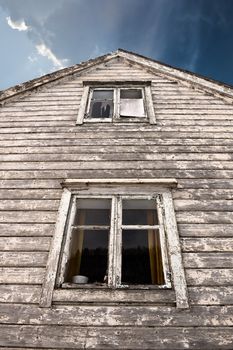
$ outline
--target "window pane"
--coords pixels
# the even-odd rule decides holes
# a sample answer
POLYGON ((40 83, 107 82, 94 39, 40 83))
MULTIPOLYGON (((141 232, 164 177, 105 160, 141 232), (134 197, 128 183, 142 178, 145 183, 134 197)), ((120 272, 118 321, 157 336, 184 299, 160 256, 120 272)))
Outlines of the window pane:
POLYGON ((156 204, 155 200, 133 199, 135 200, 123 200, 122 203, 123 204, 122 223, 124 225, 157 225, 158 223, 156 204))
POLYGON ((93 118, 111 118, 113 114, 113 101, 109 100, 110 101, 105 100, 107 101, 92 101, 90 107, 90 117, 93 118))
POLYGON ((72 282, 72 277, 78 275, 86 276, 88 279, 88 283, 96 283, 94 282, 104 283, 106 279, 108 263, 108 247, 109 231, 105 230, 88 230, 77 229, 73 230, 70 245, 70 250, 69 259, 67 265, 65 277, 65 282, 72 282))
POLYGON ((159 230, 123 230, 122 235, 122 283, 131 284, 150 284, 163 285, 164 283, 163 268, 162 263, 161 250, 159 234, 159 230))
POLYGON ((113 90, 94 90, 93 93, 92 99, 105 100, 112 100, 113 98, 113 90))
POLYGON ((123 117, 145 117, 145 113, 144 108, 143 99, 121 99, 120 102, 120 116, 123 117))
POLYGON ((111 199, 78 199, 76 203, 77 203, 77 213, 76 213, 74 225, 110 225, 111 207, 111 199))
POLYGON ((142 99, 142 90, 140 89, 121 89, 120 92, 120 98, 123 99, 142 99))

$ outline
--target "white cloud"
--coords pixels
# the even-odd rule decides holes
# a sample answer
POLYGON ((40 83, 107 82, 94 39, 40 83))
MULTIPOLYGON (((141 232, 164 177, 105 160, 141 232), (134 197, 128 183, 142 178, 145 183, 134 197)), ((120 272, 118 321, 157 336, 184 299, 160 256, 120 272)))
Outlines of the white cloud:
POLYGON ((29 29, 29 25, 28 27, 23 19, 19 21, 13 21, 9 15, 8 17, 6 17, 7 22, 9 26, 13 29, 20 31, 26 31, 29 29))
POLYGON ((37 53, 44 57, 45 57, 53 63, 54 67, 54 68, 58 68, 61 69, 65 67, 68 60, 66 59, 62 59, 62 60, 57 58, 55 54, 53 53, 49 47, 48 47, 43 43, 36 45, 37 53))

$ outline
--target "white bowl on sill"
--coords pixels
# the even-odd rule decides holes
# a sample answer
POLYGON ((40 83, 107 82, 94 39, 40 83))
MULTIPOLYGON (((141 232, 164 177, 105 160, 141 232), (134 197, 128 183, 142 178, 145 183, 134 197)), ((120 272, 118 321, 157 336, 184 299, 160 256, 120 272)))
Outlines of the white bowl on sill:
POLYGON ((72 278, 72 283, 80 284, 84 284, 88 283, 88 278, 87 276, 79 275, 74 275, 72 278))

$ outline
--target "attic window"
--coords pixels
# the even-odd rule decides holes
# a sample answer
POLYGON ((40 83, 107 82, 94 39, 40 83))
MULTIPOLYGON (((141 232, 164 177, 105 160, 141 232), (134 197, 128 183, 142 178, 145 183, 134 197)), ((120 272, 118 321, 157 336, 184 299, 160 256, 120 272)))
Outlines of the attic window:
POLYGON ((98 85, 91 82, 85 86, 80 106, 76 124, 82 124, 88 122, 96 123, 101 122, 119 123, 124 122, 148 122, 152 124, 156 123, 150 87, 150 84, 143 82, 132 82, 130 83, 124 82, 112 84, 108 83, 102 83, 98 82, 98 85))

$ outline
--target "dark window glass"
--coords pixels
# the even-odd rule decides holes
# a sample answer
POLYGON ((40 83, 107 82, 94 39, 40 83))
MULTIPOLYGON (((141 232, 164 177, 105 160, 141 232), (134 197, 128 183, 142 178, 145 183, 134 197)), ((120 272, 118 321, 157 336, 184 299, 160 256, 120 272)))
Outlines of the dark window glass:
POLYGON ((137 199, 133 200, 123 200, 123 204, 122 223, 124 225, 154 225, 158 224, 158 221, 156 207, 156 202, 153 200, 144 200, 137 199))
POLYGON ((163 285, 164 283, 163 269, 161 253, 160 239, 158 230, 123 230, 122 235, 122 283, 129 284, 150 284, 163 285))
POLYGON ((111 118, 113 114, 113 90, 94 90, 93 93, 91 102, 90 107, 90 117, 95 118, 111 118))
POLYGON ((138 89, 121 89, 120 92, 120 98, 123 99, 141 99, 142 97, 142 90, 138 89))
POLYGON ((88 283, 93 283, 97 282, 102 283, 106 281, 105 276, 107 275, 108 259, 108 245, 110 225, 111 207, 111 199, 77 199, 76 203, 77 209, 73 226, 69 248, 69 258, 66 269, 65 278, 65 282, 72 282, 72 277, 79 275, 86 276, 88 279, 88 283), (90 226, 86 228, 82 226, 90 226), (108 226, 106 228, 101 226, 108 226))
POLYGON ((85 276, 89 279, 87 283, 96 283, 94 282, 102 283, 106 282, 107 269, 108 263, 108 248, 109 230, 90 230, 74 229, 72 233, 70 248, 70 252, 69 259, 67 265, 66 282, 72 282, 72 277, 79 275, 85 276))
POLYGON ((94 89, 92 98, 95 100, 112 100, 113 98, 113 90, 95 90, 94 89))
MULTIPOLYGON (((122 233, 122 283, 131 284, 155 284, 160 285, 164 284, 163 268, 161 250, 159 231, 158 229, 152 229, 144 230, 137 228, 138 229, 130 230, 124 229, 122 233)), ((151 200, 141 199, 125 199, 123 202, 122 224, 126 226, 129 225, 145 225, 149 226, 158 225, 158 221, 156 201, 152 199, 151 200)))
POLYGON ((74 225, 110 225, 111 205, 111 200, 107 199, 78 199, 76 203, 77 203, 77 210, 74 225))

